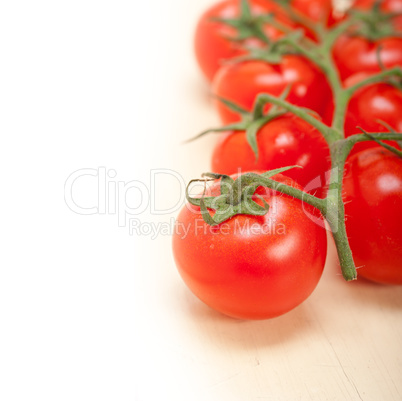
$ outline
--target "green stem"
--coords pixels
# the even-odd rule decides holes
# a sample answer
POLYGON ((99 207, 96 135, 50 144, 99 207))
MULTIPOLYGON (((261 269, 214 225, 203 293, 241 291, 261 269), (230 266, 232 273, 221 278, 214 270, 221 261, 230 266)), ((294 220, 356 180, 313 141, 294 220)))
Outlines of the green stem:
MULTIPOLYGON (((381 133, 371 133, 370 136, 376 139, 381 141, 384 140, 392 140, 397 141, 401 140, 402 133, 397 133, 383 132, 381 133)), ((357 134, 349 136, 346 140, 351 144, 352 148, 356 143, 368 141, 371 141, 372 139, 363 134, 357 134)))
POLYGON ((331 156, 332 164, 328 194, 326 200, 325 217, 331 229, 331 232, 334 239, 343 276, 348 281, 355 280, 357 276, 356 270, 346 231, 345 220, 345 211, 342 196, 342 184, 345 162, 348 155, 352 147, 351 143, 346 140, 341 140, 332 144, 331 149, 331 156))
POLYGON ((290 5, 288 1, 278 1, 279 4, 285 12, 289 15, 291 19, 301 25, 305 28, 312 32, 317 36, 319 36, 318 24, 314 21, 297 10, 290 5))
POLYGON ((282 38, 282 43, 288 44, 289 45, 293 47, 297 52, 305 57, 320 67, 321 69, 325 67, 323 63, 322 65, 321 57, 320 53, 316 51, 316 49, 303 47, 303 45, 299 43, 291 37, 287 37, 283 39, 282 38))
POLYGON ((325 200, 316 197, 300 190, 289 185, 283 184, 271 179, 264 179, 264 186, 270 188, 287 195, 291 196, 316 208, 322 212, 325 211, 325 200))
POLYGON ((333 132, 328 143, 331 143, 344 137, 343 130, 344 126, 345 114, 350 97, 343 88, 342 83, 337 68, 333 59, 331 50, 333 45, 339 36, 350 28, 355 23, 349 20, 347 20, 331 30, 324 29, 321 34, 322 43, 314 48, 307 48, 291 38, 287 38, 287 43, 293 47, 298 52, 307 58, 320 68, 326 76, 332 89, 334 101, 334 114, 332 124, 333 132))
POLYGON ((332 143, 336 140, 338 136, 331 127, 329 127, 324 123, 320 121, 312 115, 308 113, 305 108, 293 105, 285 100, 281 99, 269 94, 262 93, 257 96, 256 103, 256 108, 261 107, 267 103, 270 103, 283 108, 288 111, 301 118, 320 131, 328 143, 332 143))
POLYGON ((345 119, 347 108, 349 101, 349 96, 345 92, 343 88, 341 80, 337 69, 331 55, 326 55, 326 63, 327 67, 325 72, 330 85, 332 90, 334 102, 334 113, 331 125, 333 129, 337 132, 337 139, 340 139, 344 137, 344 127, 345 119))
POLYGON ((358 90, 363 87, 372 84, 382 82, 385 78, 389 77, 394 76, 401 78, 402 78, 402 71, 401 67, 395 67, 370 76, 345 90, 345 92, 349 98, 358 90))
POLYGON ((336 41, 340 36, 346 32, 354 25, 356 25, 356 22, 347 18, 344 22, 340 23, 331 29, 326 31, 321 46, 320 45, 322 53, 328 54, 331 53, 332 48, 336 41))
POLYGON ((339 73, 332 56, 331 52, 327 52, 327 41, 324 41, 319 50, 320 58, 319 66, 326 76, 329 84, 331 88, 334 101, 334 114, 331 126, 336 133, 336 140, 340 139, 344 137, 343 128, 344 130, 344 121, 349 98, 345 93, 339 73))
POLYGON ((316 208, 322 213, 330 226, 332 235, 334 239, 338 254, 343 277, 348 281, 355 280, 357 277, 356 270, 346 232, 345 221, 345 212, 342 197, 342 180, 344 169, 345 160, 352 146, 350 142, 344 140, 336 142, 333 146, 334 150, 332 154, 334 162, 331 173, 330 184, 328 195, 325 199, 321 199, 290 186, 279 183, 271 179, 264 179, 264 185, 287 195, 291 196, 316 208))
MULTIPOLYGON (((253 114, 254 119, 262 118, 265 104, 270 103, 286 110, 301 118, 321 132, 329 146, 331 155, 331 168, 328 194, 325 199, 320 199, 290 186, 278 183, 267 176, 258 178, 251 174, 248 179, 256 185, 263 185, 303 201, 319 209, 328 222, 336 245, 343 276, 348 281, 356 279, 357 275, 355 266, 347 235, 345 223, 345 211, 342 194, 343 177, 346 159, 356 143, 365 141, 400 140, 402 134, 392 133, 358 134, 344 139, 344 125, 347 108, 350 99, 357 90, 367 85, 383 81, 387 77, 395 76, 402 79, 402 68, 396 67, 373 75, 349 88, 344 89, 339 73, 332 55, 332 48, 337 39, 358 22, 349 19, 339 24, 334 28, 328 29, 323 26, 314 26, 311 21, 303 16, 296 16, 300 23, 316 33, 321 40, 321 44, 314 46, 302 40, 295 35, 290 35, 282 40, 282 43, 289 45, 297 52, 308 59, 321 69, 326 76, 332 89, 334 101, 334 114, 331 127, 318 120, 307 110, 289 103, 285 100, 268 94, 261 94, 257 97, 253 114)), ((267 208, 252 204, 256 213, 266 213, 267 208)), ((205 198, 202 202, 204 210, 208 205, 209 199, 205 198)), ((257 31, 260 26, 254 31, 255 35, 261 39, 261 31, 257 31)), ((284 8, 293 13, 291 6, 283 5, 284 8)), ((237 213, 243 213, 240 202, 238 206, 237 213)), ((215 224, 216 223, 208 213, 208 218, 215 224)), ((244 10, 247 1, 242 0, 244 10)), ((240 193, 240 186, 235 195, 240 193)))
POLYGON ((331 123, 333 130, 326 142, 330 143, 343 137, 343 129, 346 110, 349 98, 344 92, 341 80, 333 59, 331 53, 327 51, 328 42, 324 41, 321 46, 320 46, 315 49, 306 49, 303 45, 298 43, 291 38, 289 38, 285 41, 294 48, 299 53, 310 60, 321 69, 326 76, 331 87, 334 100, 334 114, 332 124, 331 123))
MULTIPOLYGON (((286 34, 290 34, 290 33, 294 32, 294 29, 280 22, 272 17, 268 20, 269 24, 273 26, 273 27, 286 34)), ((306 45, 310 47, 310 48, 316 46, 316 42, 305 36, 301 37, 301 42, 306 45)))
POLYGON ((402 158, 402 151, 386 143, 381 141, 388 140, 401 141, 402 133, 369 133, 360 128, 364 133, 363 135, 361 134, 354 135, 346 139, 350 145, 350 150, 357 142, 370 141, 374 141, 386 149, 397 155, 397 156, 402 158))
POLYGON ((333 204, 334 206, 325 216, 328 223, 331 229, 332 236, 333 236, 343 276, 346 281, 357 280, 357 273, 349 243, 346 231, 345 224, 338 224, 338 218, 340 221, 345 219, 344 209, 344 205, 340 196, 333 204))
POLYGON ((334 113, 332 123, 332 127, 338 134, 338 139, 344 138, 344 129, 345 119, 347 108, 349 101, 349 99, 344 95, 344 91, 342 89, 338 90, 334 90, 334 98, 338 100, 334 104, 334 113))

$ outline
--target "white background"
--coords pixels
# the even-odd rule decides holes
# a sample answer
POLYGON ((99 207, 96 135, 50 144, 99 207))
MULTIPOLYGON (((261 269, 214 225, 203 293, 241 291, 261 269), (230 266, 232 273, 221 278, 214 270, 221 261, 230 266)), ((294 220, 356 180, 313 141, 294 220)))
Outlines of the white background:
MULTIPOLYGON (((150 236, 130 235, 129 227, 119 227, 116 214, 76 215, 64 202, 64 184, 69 175, 82 168, 115 170, 117 176, 109 181, 127 183, 138 179, 150 188, 151 169, 172 169, 188 180, 208 169, 213 137, 184 146, 181 141, 218 122, 211 105, 207 87, 192 58, 192 36, 196 18, 211 0, 101 1, 82 0, 58 1, 14 1, 2 2, 0 8, 0 150, 1 184, 0 209, 0 400, 24 400, 156 400, 241 401, 264 400, 402 400, 402 288, 379 286, 365 282, 346 284, 339 275, 333 250, 318 289, 302 306, 280 318, 261 322, 246 322, 229 319, 207 308, 186 289, 174 267, 169 235, 150 236)), ((157 199, 158 208, 171 207, 182 197, 182 186, 173 177, 160 176, 148 199, 157 199)), ((97 181, 88 177, 78 182, 74 192, 77 202, 87 207, 97 205, 97 181)), ((144 223, 169 223, 176 213, 153 215, 149 207, 138 217, 144 223)), ((134 190, 127 198, 133 206, 139 199, 134 190)))

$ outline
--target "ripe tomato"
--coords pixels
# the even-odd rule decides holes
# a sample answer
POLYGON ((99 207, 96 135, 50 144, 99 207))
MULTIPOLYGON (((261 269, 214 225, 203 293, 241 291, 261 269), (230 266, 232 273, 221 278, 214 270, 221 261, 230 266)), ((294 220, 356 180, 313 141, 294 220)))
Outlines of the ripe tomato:
MULTIPOLYGON (((287 100, 296 105, 310 108, 324 117, 327 113, 328 103, 332 101, 331 90, 323 73, 309 61, 298 55, 288 55, 283 57, 281 63, 276 65, 261 61, 249 61, 223 66, 216 75, 213 82, 213 93, 219 97, 230 100, 248 110, 252 109, 255 99, 259 93, 266 93, 278 96, 291 84, 291 88, 287 100)), ((228 124, 239 120, 239 115, 229 110, 227 106, 217 100, 215 104, 224 124, 228 124)))
POLYGON ((323 176, 330 168, 330 158, 328 145, 319 131, 301 119, 289 113, 273 120, 264 125, 257 134, 257 141, 259 152, 258 161, 247 141, 245 131, 231 132, 224 134, 215 147, 212 158, 212 172, 229 175, 236 173, 240 168, 243 172, 257 169, 265 171, 292 165, 301 165, 302 169, 292 169, 283 174, 290 177, 303 187, 319 196, 323 196, 325 180, 323 176))
POLYGON ((373 281, 386 284, 402 284, 402 163, 401 159, 386 149, 380 148, 371 148, 355 154, 348 159, 344 179, 344 194, 347 232, 356 267, 361 267, 357 270, 358 275, 373 281))
POLYGON ((342 80, 344 80, 354 74, 360 72, 366 72, 370 73, 379 72, 382 70, 381 64, 386 68, 390 68, 396 66, 402 66, 402 39, 395 37, 385 38, 374 41, 358 36, 354 36, 342 35, 336 42, 333 48, 333 55, 342 80))
MULTIPOLYGON (((236 36, 236 29, 223 23, 211 20, 214 18, 236 18, 240 16, 239 0, 226 0, 218 3, 211 7, 203 14, 199 20, 196 28, 194 45, 196 58, 202 71, 209 81, 211 81, 224 60, 232 59, 245 53, 244 48, 240 45, 257 46, 261 46, 258 40, 251 39, 241 43, 236 43, 228 38, 236 36)), ((290 27, 295 26, 274 2, 268 0, 263 6, 251 1, 251 9, 253 14, 256 15, 265 13, 274 12, 278 15, 277 19, 290 27)), ((282 33, 270 25, 266 23, 264 30, 267 36, 272 39, 278 38, 282 33)))
MULTIPOLYGON (((385 83, 379 83, 364 87, 357 91, 352 97, 348 106, 345 122, 345 137, 358 133, 362 133, 355 127, 359 126, 369 132, 386 132, 389 130, 381 124, 379 120, 383 121, 389 125, 397 132, 402 132, 402 92, 393 85, 385 83)), ((349 78, 345 82, 345 86, 348 87, 367 76, 367 74, 356 74, 349 78)), ((354 152, 368 148, 381 146, 373 142, 366 142, 355 145, 354 152)), ((388 143, 395 147, 399 147, 396 142, 389 141, 388 143)))
MULTIPOLYGON (((311 221, 303 211, 301 201, 269 189, 260 187, 257 192, 271 205, 268 213, 263 216, 237 215, 217 226, 212 227, 203 222, 199 207, 184 207, 177 218, 175 232, 173 236, 173 253, 180 274, 187 285, 194 294, 205 303, 214 309, 232 317, 243 319, 266 319, 281 315, 293 309, 307 298, 315 288, 321 276, 326 258, 326 231, 311 221)), ((291 179, 277 174, 274 179, 285 184, 297 186, 291 179)), ((211 190, 211 195, 220 195, 219 183, 213 183, 211 190)))

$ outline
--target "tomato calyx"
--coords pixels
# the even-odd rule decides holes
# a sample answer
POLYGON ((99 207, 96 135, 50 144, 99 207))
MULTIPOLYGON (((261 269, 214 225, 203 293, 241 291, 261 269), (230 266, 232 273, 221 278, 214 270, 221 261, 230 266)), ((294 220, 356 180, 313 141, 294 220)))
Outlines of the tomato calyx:
POLYGON ((401 37, 400 33, 397 32, 391 22, 394 18, 402 15, 401 13, 388 13, 381 10, 381 1, 376 1, 372 9, 363 11, 352 9, 348 12, 351 21, 357 22, 351 31, 349 35, 364 37, 372 41, 390 37, 401 37))
MULTIPOLYGON (((257 161, 259 157, 259 151, 257 141, 257 135, 261 128, 271 121, 288 113, 289 112, 282 107, 275 104, 267 113, 264 114, 264 109, 269 102, 261 97, 264 93, 257 97, 251 112, 244 109, 235 103, 223 98, 218 98, 218 100, 225 104, 229 109, 239 114, 241 118, 239 122, 216 128, 212 128, 204 131, 186 142, 190 142, 210 133, 230 132, 245 131, 247 142, 253 151, 253 152, 257 161)), ((278 99, 284 101, 290 91, 291 87, 289 84, 278 99)), ((311 115, 317 115, 317 113, 312 110, 305 108, 299 108, 311 115)))
MULTIPOLYGON (((256 15, 253 15, 250 5, 247 0, 240 0, 240 16, 236 18, 212 18, 211 20, 215 22, 219 22, 234 28, 237 34, 234 36, 227 36, 226 38, 234 42, 241 42, 242 46, 248 53, 244 56, 236 57, 230 60, 226 60, 227 63, 249 60, 261 60, 278 64, 280 63, 283 55, 288 54, 299 54, 289 43, 299 42, 303 41, 311 45, 312 40, 305 36, 305 28, 311 27, 312 23, 308 18, 303 18, 299 28, 292 28, 277 20, 275 11, 256 15), (271 39, 264 30, 266 23, 284 34, 278 39, 271 39), (262 42, 263 46, 250 46, 244 43, 247 39, 256 39, 262 42)), ((284 11, 288 12, 292 11, 292 16, 294 11, 286 2, 277 4, 284 11)))
MULTIPOLYGON (((306 29, 306 31, 312 33, 314 37, 320 37, 320 32, 324 26, 324 24, 322 21, 318 21, 311 17, 311 15, 307 15, 296 8, 292 6, 292 0, 276 0, 276 2, 286 13, 291 19, 302 27, 306 29)), ((310 42, 310 39, 306 37, 305 39, 310 42)))
MULTIPOLYGON (((326 123, 316 118, 304 108, 268 93, 259 93, 251 113, 232 103, 232 109, 241 115, 241 121, 221 128, 208 130, 198 136, 211 132, 219 132, 231 130, 246 131, 248 142, 258 158, 256 135, 264 123, 263 117, 269 119, 269 115, 264 115, 267 103, 279 107, 275 111, 283 113, 287 111, 302 119, 321 132, 330 149, 332 167, 329 176, 329 188, 326 198, 320 199, 293 188, 282 186, 278 187, 277 191, 301 200, 319 209, 327 221, 336 245, 343 276, 347 281, 356 279, 356 269, 345 226, 345 206, 342 199, 342 179, 345 168, 345 163, 354 145, 366 141, 380 141, 381 146, 385 147, 381 141, 386 140, 398 141, 401 135, 388 128, 390 132, 364 133, 345 137, 345 117, 349 101, 356 91, 365 86, 389 79, 389 83, 401 77, 400 59, 391 62, 382 54, 389 48, 377 39, 389 36, 398 36, 392 28, 391 20, 398 14, 387 14, 376 11, 356 12, 350 11, 350 17, 333 25, 315 24, 316 42, 309 41, 297 34, 264 41, 267 48, 249 49, 250 54, 244 56, 259 58, 271 57, 270 63, 281 55, 276 50, 284 50, 300 54, 319 68, 326 76, 332 90, 334 107, 331 123, 326 123), (342 81, 355 71, 349 66, 343 67, 334 54, 335 44, 343 56, 353 55, 353 46, 349 54, 343 44, 356 39, 377 52, 377 60, 371 49, 370 57, 366 72, 374 74, 350 87, 345 86, 342 81), (363 40, 352 36, 365 36, 369 40, 363 40), (272 49, 276 51, 267 56, 272 49), (384 51, 378 48, 384 45, 384 51)), ((237 191, 238 197, 233 196, 233 190, 221 194, 213 200, 204 195, 200 198, 193 198, 193 203, 200 208, 204 219, 208 224, 215 225, 237 214, 250 213, 250 207, 242 206, 245 196, 250 194, 257 206, 254 214, 267 213, 267 206, 253 192, 251 187, 250 192, 237 191), (233 209, 231 213, 227 212, 228 207, 233 209)), ((250 181, 257 185, 275 189, 275 181, 261 176, 257 181, 250 181)), ((204 175, 206 181, 219 179, 232 185, 234 183, 222 175, 204 175)), ((399 57, 398 46, 400 39, 391 37, 393 44, 390 49, 399 57)), ((291 10, 291 6, 284 0, 278 0, 282 8, 291 10)), ((246 35, 255 36, 251 28, 246 35)), ((228 107, 230 102, 222 100, 228 107)), ((350 58, 352 65, 355 59, 350 58)))
POLYGON ((297 29, 276 40, 271 41, 269 46, 264 48, 252 47, 245 47, 247 54, 234 58, 226 63, 235 63, 247 61, 263 61, 274 65, 282 62, 283 56, 291 54, 301 54, 301 52, 295 49, 293 43, 300 43, 305 37, 302 29, 297 29))
POLYGON ((210 133, 231 132, 245 131, 246 133, 247 142, 250 146, 254 153, 256 160, 258 160, 259 154, 257 139, 257 134, 262 127, 269 122, 287 113, 285 110, 273 107, 267 114, 257 114, 253 112, 248 112, 241 108, 237 105, 225 99, 218 99, 221 101, 232 110, 240 114, 241 118, 239 122, 216 128, 212 128, 204 131, 187 141, 188 142, 198 139, 203 136, 210 133))
POLYGON ((237 215, 244 214, 242 215, 262 216, 268 213, 270 207, 263 197, 255 193, 258 187, 263 186, 267 186, 274 189, 279 186, 286 187, 296 191, 303 192, 294 188, 270 179, 274 175, 282 173, 290 169, 300 167, 298 166, 290 166, 268 171, 262 174, 252 173, 245 173, 234 179, 227 175, 211 173, 206 173, 202 174, 202 179, 191 180, 186 189, 186 197, 189 203, 200 208, 203 220, 210 226, 215 226, 237 215), (202 196, 197 198, 189 196, 189 189, 191 184, 195 182, 203 182, 214 181, 220 178, 220 190, 221 194, 217 196, 205 196, 206 187, 202 196), (213 209, 215 212, 212 216, 208 209, 213 209), (257 203, 255 199, 261 200, 262 204, 257 203))
POLYGON ((213 18, 210 20, 223 23, 237 30, 237 36, 227 37, 231 40, 240 42, 250 38, 256 38, 267 44, 272 43, 265 33, 263 28, 263 24, 271 20, 273 16, 273 13, 258 15, 253 15, 249 4, 247 0, 241 0, 240 5, 240 16, 236 18, 213 18))

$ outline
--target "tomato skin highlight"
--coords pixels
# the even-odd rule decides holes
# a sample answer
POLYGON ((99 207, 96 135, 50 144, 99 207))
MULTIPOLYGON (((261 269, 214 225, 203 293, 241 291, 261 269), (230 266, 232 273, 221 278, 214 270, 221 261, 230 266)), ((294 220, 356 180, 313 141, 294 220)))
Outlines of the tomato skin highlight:
POLYGON ((383 148, 374 148, 364 150, 348 158, 343 182, 346 220, 346 228, 358 275, 374 282, 385 284, 402 284, 402 161, 398 156, 383 148))
MULTIPOLYGON (((332 102, 332 92, 324 75, 309 61, 300 56, 292 55, 282 57, 282 62, 276 65, 261 61, 250 61, 227 65, 222 67, 215 76, 212 86, 214 95, 232 101, 250 112, 259 93, 267 93, 279 97, 290 84, 291 88, 286 100, 293 104, 311 109, 323 117, 327 116, 328 103, 332 102)), ((221 102, 216 100, 215 105, 223 124, 229 124, 240 120, 240 116, 231 110, 221 102)), ((268 105, 267 110, 272 106, 268 105)))
POLYGON ((381 62, 386 69, 397 66, 402 66, 402 39, 394 37, 381 39, 374 41, 358 36, 353 37, 346 35, 342 35, 336 42, 333 48, 333 53, 334 59, 339 71, 342 80, 346 79, 352 75, 361 72, 373 73, 380 72, 382 69, 378 59, 379 54, 381 62))
MULTIPOLYGON (((212 171, 228 175, 236 173, 240 170, 244 172, 258 169, 265 171, 297 164, 302 167, 289 170, 283 174, 290 177, 304 188, 318 177, 325 183, 324 173, 330 170, 331 165, 328 145, 320 132, 306 122, 290 113, 288 113, 273 120, 264 125, 257 134, 257 143, 259 151, 258 161, 248 143, 244 131, 227 133, 223 135, 215 146, 212 157, 212 171)), ((324 195, 323 185, 311 184, 313 193, 320 197, 324 195)))
MULTIPOLYGON (((269 189, 260 187, 257 192, 271 205, 269 212, 264 216, 237 215, 216 227, 208 226, 202 219, 199 208, 192 206, 193 212, 184 206, 177 219, 175 233, 173 237, 173 253, 180 274, 187 285, 194 294, 205 303, 214 309, 229 316, 241 319, 266 319, 281 315, 293 309, 307 298, 315 288, 321 276, 326 258, 326 231, 311 221, 304 212, 300 201, 269 189)), ((278 175, 273 178, 286 184, 297 186, 290 178, 278 175)), ((219 194, 218 184, 214 183, 211 189, 213 195, 219 194)))

